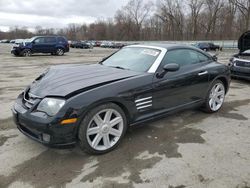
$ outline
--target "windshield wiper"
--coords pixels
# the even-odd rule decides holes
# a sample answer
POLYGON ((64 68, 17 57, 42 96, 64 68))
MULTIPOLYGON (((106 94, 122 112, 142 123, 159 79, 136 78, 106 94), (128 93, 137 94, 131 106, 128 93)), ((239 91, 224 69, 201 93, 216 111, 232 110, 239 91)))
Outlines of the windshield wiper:
POLYGON ((125 68, 124 67, 118 66, 111 66, 114 68, 125 70, 130 70, 125 68))

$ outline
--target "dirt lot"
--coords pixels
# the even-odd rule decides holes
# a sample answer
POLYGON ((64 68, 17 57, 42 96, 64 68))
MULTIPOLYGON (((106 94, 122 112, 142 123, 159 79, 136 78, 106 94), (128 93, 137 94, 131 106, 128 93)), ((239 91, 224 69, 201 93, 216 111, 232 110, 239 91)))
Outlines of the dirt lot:
MULTIPOLYGON (((93 63, 114 51, 109 49, 79 50, 74 49, 62 57, 46 55, 36 55, 27 58, 10 56, 10 45, 0 44, 0 100, 1 104, 0 113, 0 187, 120 187, 131 187, 202 188, 250 188, 250 96, 250 82, 239 80, 233 80, 223 108, 220 112, 211 115, 195 110, 189 110, 143 126, 130 129, 122 143, 115 151, 102 156, 91 156, 84 153, 77 147, 66 149, 53 149, 45 147, 25 137, 16 129, 11 117, 10 109, 16 96, 38 75, 51 65, 66 63, 93 63)), ((219 60, 225 64, 234 52, 229 51, 219 53, 219 60)))

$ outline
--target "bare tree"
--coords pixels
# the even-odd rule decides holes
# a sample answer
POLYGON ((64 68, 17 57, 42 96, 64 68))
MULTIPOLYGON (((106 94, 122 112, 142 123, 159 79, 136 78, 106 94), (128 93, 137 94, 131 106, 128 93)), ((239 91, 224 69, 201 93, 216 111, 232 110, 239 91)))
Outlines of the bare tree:
POLYGON ((146 3, 144 3, 144 0, 130 0, 126 6, 125 5, 124 9, 126 12, 127 17, 130 17, 133 22, 135 23, 134 34, 134 38, 135 40, 139 40, 140 38, 140 34, 142 26, 143 23, 149 14, 152 9, 153 3, 150 1, 146 3))
POLYGON ((198 26, 199 28, 198 22, 198 18, 199 20, 200 13, 204 4, 204 1, 202 0, 189 0, 188 3, 188 5, 191 11, 191 21, 192 35, 192 39, 195 40, 197 39, 198 31, 198 26))
POLYGON ((171 0, 162 0, 162 1, 159 8, 160 9, 159 11, 160 13, 156 15, 163 21, 167 31, 168 36, 170 33, 171 35, 171 39, 176 40, 182 40, 183 38, 184 20, 184 16, 180 0, 173 1, 171 0))
POLYGON ((243 30, 247 30, 250 29, 249 27, 250 25, 250 1, 248 0, 234 0, 235 3, 238 9, 243 17, 245 22, 243 30))
POLYGON ((133 25, 134 25, 130 16, 126 14, 127 13, 123 11, 125 10, 118 10, 115 16, 116 32, 117 30, 116 37, 122 40, 131 40, 132 38, 133 29, 133 25))
POLYGON ((219 24, 221 29, 220 34, 220 38, 230 39, 237 35, 237 31, 235 28, 235 19, 237 8, 235 1, 236 0, 225 0, 225 5, 221 11, 220 12, 219 18, 222 18, 220 19, 219 20, 220 24, 219 24))
POLYGON ((209 38, 214 39, 215 35, 215 31, 217 22, 219 17, 219 13, 223 7, 224 5, 224 4, 223 0, 206 0, 206 6, 207 12, 205 12, 204 17, 205 20, 204 20, 203 24, 202 24, 205 29, 205 38, 207 39, 209 38), (207 20, 206 22, 204 21, 207 20))

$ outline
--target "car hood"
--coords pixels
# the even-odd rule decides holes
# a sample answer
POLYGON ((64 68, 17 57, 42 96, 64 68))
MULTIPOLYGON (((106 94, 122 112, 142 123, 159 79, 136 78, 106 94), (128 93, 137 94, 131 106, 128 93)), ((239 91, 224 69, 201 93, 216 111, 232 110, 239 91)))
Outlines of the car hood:
POLYGON ((29 92, 34 95, 42 98, 46 96, 53 96, 68 97, 92 89, 121 80, 139 75, 140 73, 132 71, 109 67, 102 65, 98 64, 86 65, 80 65, 65 65, 53 66, 47 71, 41 75, 30 85, 29 92))
POLYGON ((239 39, 238 40, 238 48, 240 51, 241 54, 243 52, 250 49, 250 31, 246 31, 248 32, 243 33, 239 39))

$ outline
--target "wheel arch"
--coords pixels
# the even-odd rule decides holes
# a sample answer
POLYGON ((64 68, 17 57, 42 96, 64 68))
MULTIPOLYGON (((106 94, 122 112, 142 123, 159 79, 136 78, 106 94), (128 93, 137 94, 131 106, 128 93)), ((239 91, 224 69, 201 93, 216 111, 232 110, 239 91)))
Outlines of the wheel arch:
POLYGON ((131 117, 132 117, 129 111, 127 106, 122 101, 115 99, 107 99, 105 100, 97 101, 89 105, 88 106, 80 115, 80 120, 77 126, 76 133, 76 135, 78 131, 81 123, 86 115, 89 111, 96 107, 104 104, 111 103, 115 104, 120 107, 123 111, 126 117, 127 123, 129 125, 131 121, 131 117))
POLYGON ((226 92, 227 93, 229 89, 229 83, 228 79, 224 76, 220 76, 218 77, 215 79, 214 79, 213 83, 215 80, 219 80, 224 84, 226 92))
POLYGON ((65 47, 62 45, 56 45, 55 49, 57 50, 58 49, 63 49, 65 52, 65 47))

